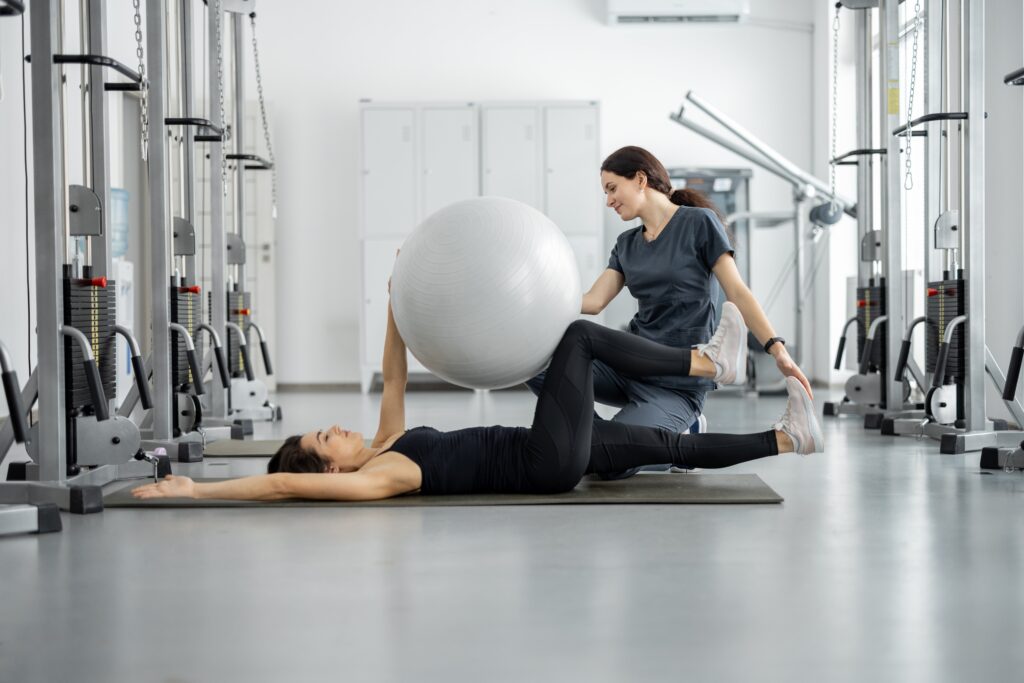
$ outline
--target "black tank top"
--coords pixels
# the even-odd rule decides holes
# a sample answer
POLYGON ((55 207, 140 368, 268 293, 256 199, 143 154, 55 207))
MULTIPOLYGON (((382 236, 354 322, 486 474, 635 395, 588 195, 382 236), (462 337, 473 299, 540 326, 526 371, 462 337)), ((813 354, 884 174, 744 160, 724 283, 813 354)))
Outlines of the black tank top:
POLYGON ((529 436, 529 428, 505 426, 476 427, 446 432, 423 426, 411 429, 394 442, 389 450, 398 452, 409 458, 420 467, 422 473, 421 494, 432 495, 497 492, 513 492, 521 490, 524 482, 523 447, 529 436))

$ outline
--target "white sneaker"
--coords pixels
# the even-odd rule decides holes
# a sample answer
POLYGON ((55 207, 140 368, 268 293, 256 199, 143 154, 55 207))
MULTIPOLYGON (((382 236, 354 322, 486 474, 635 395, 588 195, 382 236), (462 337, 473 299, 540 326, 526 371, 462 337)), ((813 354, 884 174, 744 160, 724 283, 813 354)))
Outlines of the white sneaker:
POLYGON ((699 355, 709 358, 716 367, 715 381, 724 384, 746 384, 747 346, 747 328, 737 307, 731 302, 725 301, 721 318, 717 329, 709 342, 697 346, 699 355))
POLYGON ((793 441, 794 451, 803 455, 814 453, 823 452, 824 448, 823 437, 819 424, 816 418, 813 402, 800 381, 792 377, 786 377, 786 386, 789 397, 786 410, 780 419, 772 428, 784 432, 793 441))

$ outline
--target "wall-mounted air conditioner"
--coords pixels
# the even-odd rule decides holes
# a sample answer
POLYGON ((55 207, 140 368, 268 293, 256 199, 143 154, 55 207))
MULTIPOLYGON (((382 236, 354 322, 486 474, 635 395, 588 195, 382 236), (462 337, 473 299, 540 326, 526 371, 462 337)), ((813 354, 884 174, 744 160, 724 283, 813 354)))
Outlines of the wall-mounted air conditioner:
POLYGON ((656 23, 739 23, 749 16, 750 0, 607 0, 607 20, 609 24, 656 23))

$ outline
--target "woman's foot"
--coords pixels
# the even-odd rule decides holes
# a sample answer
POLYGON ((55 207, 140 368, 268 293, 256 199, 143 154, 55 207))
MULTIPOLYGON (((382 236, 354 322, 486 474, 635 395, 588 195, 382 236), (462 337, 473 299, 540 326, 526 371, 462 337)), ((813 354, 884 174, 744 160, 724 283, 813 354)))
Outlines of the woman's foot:
POLYGON ((789 398, 786 411, 775 425, 774 429, 785 434, 792 442, 794 452, 806 455, 824 451, 823 435, 817 420, 813 402, 800 382, 793 377, 786 377, 786 385, 789 398))
POLYGON ((733 303, 726 301, 723 307, 721 319, 717 328, 709 343, 697 345, 697 355, 708 358, 715 366, 714 381, 724 384, 744 384, 746 380, 747 350, 747 328, 738 309, 733 303))

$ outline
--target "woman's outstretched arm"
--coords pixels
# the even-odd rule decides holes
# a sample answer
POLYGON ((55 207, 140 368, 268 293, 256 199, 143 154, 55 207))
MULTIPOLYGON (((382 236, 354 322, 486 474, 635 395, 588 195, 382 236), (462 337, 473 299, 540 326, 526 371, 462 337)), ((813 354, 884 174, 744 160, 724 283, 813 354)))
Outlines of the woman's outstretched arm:
POLYGON ((387 325, 382 363, 383 385, 378 430, 371 444, 375 447, 382 445, 394 435, 405 431, 405 394, 408 378, 407 355, 406 347, 395 323, 389 298, 387 309, 387 325))
MULTIPOLYGON (((732 255, 727 253, 719 257, 713 268, 714 273, 722 287, 728 300, 734 303, 740 311, 750 331, 762 345, 776 335, 775 331, 760 304, 747 285, 743 281, 732 255)), ((803 372, 791 357, 783 344, 775 343, 770 350, 770 354, 775 358, 777 366, 784 376, 792 376, 801 382, 809 396, 813 397, 813 392, 809 382, 803 372)))
POLYGON ((133 490, 133 496, 140 499, 159 498, 181 498, 264 501, 291 499, 302 499, 351 501, 383 499, 409 492, 411 484, 393 476, 384 467, 367 472, 339 473, 322 474, 318 473, 276 473, 215 482, 195 482, 188 477, 170 475, 159 482, 139 487, 133 490))

